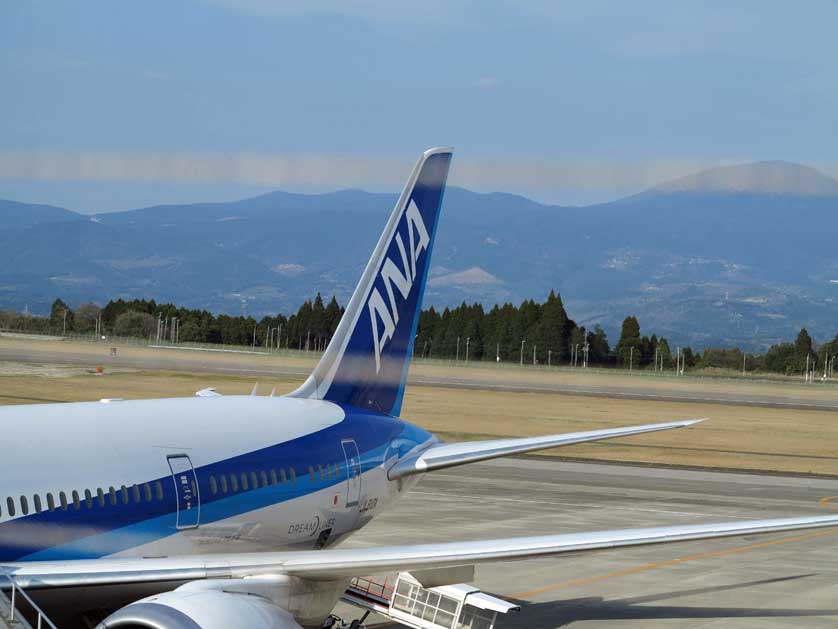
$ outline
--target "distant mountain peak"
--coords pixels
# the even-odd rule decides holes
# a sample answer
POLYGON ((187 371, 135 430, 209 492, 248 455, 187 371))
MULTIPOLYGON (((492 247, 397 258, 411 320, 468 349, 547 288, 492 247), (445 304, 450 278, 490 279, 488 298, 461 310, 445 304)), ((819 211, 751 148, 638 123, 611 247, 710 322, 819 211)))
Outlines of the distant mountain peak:
POLYGON ((776 160, 778 161, 765 161, 714 168, 673 180, 653 188, 649 192, 669 193, 678 192, 728 193, 800 196, 815 196, 838 197, 838 181, 813 168, 796 163, 776 160))

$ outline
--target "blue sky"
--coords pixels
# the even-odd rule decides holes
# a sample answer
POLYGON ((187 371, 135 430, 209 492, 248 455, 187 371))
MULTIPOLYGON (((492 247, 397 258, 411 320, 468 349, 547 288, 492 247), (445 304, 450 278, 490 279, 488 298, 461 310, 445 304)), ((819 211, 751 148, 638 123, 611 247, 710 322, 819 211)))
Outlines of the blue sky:
POLYGON ((424 3, 250 0, 110 2, 31 1, 2 3, 0 19, 0 197, 52 203, 85 211, 124 208, 160 202, 233 198, 270 189, 321 190, 348 186, 395 191, 421 148, 442 143, 456 146, 453 181, 475 189, 516 191, 546 201, 570 204, 609 199, 706 166, 763 159, 798 161, 838 175, 835 137, 838 130, 838 6, 833 2, 505 2, 429 1, 424 3))

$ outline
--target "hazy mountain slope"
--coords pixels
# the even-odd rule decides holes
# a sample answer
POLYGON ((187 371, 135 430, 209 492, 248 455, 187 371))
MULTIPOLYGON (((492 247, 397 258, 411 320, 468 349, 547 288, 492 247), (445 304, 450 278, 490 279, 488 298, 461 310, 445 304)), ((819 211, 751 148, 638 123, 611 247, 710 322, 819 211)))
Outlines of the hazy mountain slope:
MULTIPOLYGON (((611 203, 578 208, 543 205, 510 193, 480 194, 457 188, 448 189, 434 253, 433 277, 426 292, 425 304, 443 305, 476 300, 488 305, 504 300, 543 299, 551 289, 559 289, 577 322, 603 324, 613 337, 623 316, 637 314, 645 330, 662 332, 678 343, 712 344, 734 342, 765 344, 791 336, 804 324, 820 338, 838 333, 837 300, 838 259, 833 252, 834 234, 838 233, 838 183, 811 169, 782 162, 764 162, 699 173, 611 203)), ((153 207, 77 220, 48 224, 42 216, 68 216, 37 209, 17 227, 0 230, 0 302, 6 306, 44 310, 56 294, 75 302, 119 296, 146 296, 229 312, 286 312, 317 291, 347 300, 397 196, 346 190, 318 196, 278 192, 236 202, 153 207)))
POLYGON ((84 220, 84 216, 72 211, 49 205, 29 204, 0 199, 0 230, 13 229, 20 229, 39 224, 72 220, 84 220))

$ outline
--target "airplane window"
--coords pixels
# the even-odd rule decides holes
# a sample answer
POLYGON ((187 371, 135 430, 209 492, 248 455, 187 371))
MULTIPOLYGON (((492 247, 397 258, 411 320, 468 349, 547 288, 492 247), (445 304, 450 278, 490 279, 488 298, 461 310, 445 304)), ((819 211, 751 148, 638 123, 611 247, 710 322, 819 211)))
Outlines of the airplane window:
POLYGON ((326 467, 327 477, 330 480, 332 480, 333 474, 332 469, 332 465, 327 463, 326 467))
POLYGON ((315 472, 313 466, 309 466, 309 472, 310 480, 315 481, 316 479, 315 472))
POLYGON ((257 476, 255 472, 251 472, 250 475, 251 487, 254 489, 258 488, 258 481, 257 476))
POLYGON ((164 494, 162 485, 160 481, 156 481, 155 484, 155 488, 157 499, 158 501, 162 501, 164 497, 164 494))
POLYGON ((20 501, 22 514, 24 515, 28 515, 29 511, 27 498, 24 496, 20 496, 20 501))
POLYGON ((284 468, 280 468, 280 480, 284 485, 287 481, 287 477, 286 472, 284 468))
POLYGON ((262 486, 264 487, 268 485, 268 479, 267 475, 265 471, 261 471, 260 476, 261 476, 262 486))
POLYGON ((7 499, 7 509, 10 517, 13 517, 15 514, 15 505, 13 500, 10 496, 7 499))
POLYGON ((123 504, 128 504, 129 500, 129 495, 127 487, 123 484, 120 489, 123 504))
POLYGON ((104 507, 105 505, 105 501, 104 492, 102 488, 97 488, 97 496, 99 507, 104 507))
POLYGON ((42 505, 40 497, 37 493, 34 496, 34 508, 36 513, 41 513, 42 509, 42 505))
POLYGON ((222 491, 224 494, 228 493, 228 487, 227 480, 226 476, 222 475, 220 477, 221 483, 221 487, 222 491))
POLYGON ((88 509, 92 509, 93 505, 92 493, 89 489, 85 489, 85 502, 86 506, 88 509))
POLYGON ((0 506, 0 518, 2 518, 2 506, 0 506))
POLYGON ((271 484, 273 485, 277 485, 278 483, 278 479, 276 473, 274 469, 271 469, 270 472, 271 484))
POLYGON ((325 473, 324 469, 322 465, 318 465, 320 480, 325 480, 325 473))
POLYGON ((55 505, 54 498, 52 494, 53 493, 47 493, 47 500, 48 510, 51 512, 55 510, 55 505))
POLYGON ((116 490, 113 486, 109 486, 109 500, 111 505, 114 506, 117 504, 116 490))
POLYGON ((246 473, 242 472, 240 475, 241 481, 241 486, 243 491, 248 491, 249 487, 248 485, 248 481, 246 473))
POLYGON ((338 479, 340 478, 340 466, 339 464, 335 464, 334 466, 334 470, 335 478, 338 479))
POLYGON ((151 502, 152 500, 152 492, 151 487, 149 483, 144 483, 143 486, 144 494, 146 503, 147 502, 151 502))
POLYGON ((61 509, 66 512, 68 504, 65 492, 61 491, 60 493, 59 491, 59 498, 61 509))
POLYGON ((140 503, 141 501, 141 494, 140 489, 138 485, 134 484, 132 487, 132 491, 134 503, 140 503))
POLYGON ((231 474, 230 479, 231 491, 235 493, 236 492, 238 491, 238 482, 237 478, 235 474, 231 474))
POLYGON ((290 475, 291 481, 292 483, 296 483, 297 478, 295 469, 293 468, 294 467, 290 468, 290 475))
POLYGON ((73 505, 75 510, 79 510, 80 506, 80 501, 79 494, 77 490, 73 490, 71 493, 73 502, 73 505))
POLYGON ((211 492, 214 495, 216 495, 218 491, 218 485, 216 479, 214 475, 211 475, 209 479, 211 492))

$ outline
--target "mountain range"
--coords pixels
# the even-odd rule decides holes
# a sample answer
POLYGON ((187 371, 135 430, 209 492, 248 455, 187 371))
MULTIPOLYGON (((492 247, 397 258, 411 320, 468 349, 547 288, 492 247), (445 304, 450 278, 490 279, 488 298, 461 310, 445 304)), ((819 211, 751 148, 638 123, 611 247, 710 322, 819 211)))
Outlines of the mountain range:
MULTIPOLYGON (((755 350, 792 337, 804 325, 818 339, 833 338, 838 329, 838 261, 834 249, 838 232, 838 182, 811 168, 787 162, 760 162, 703 171, 612 202, 582 207, 548 206, 511 193, 482 194, 455 187, 447 190, 424 306, 479 301, 486 305, 532 298, 542 301, 552 288, 560 292, 571 317, 583 325, 602 324, 613 342, 623 316, 638 315, 643 332, 667 336, 672 342, 700 347, 738 344, 755 350)), ((318 291, 345 304, 398 195, 344 190, 325 194, 272 193, 235 202, 159 206, 88 216, 57 207, 0 201, 0 307, 44 313, 58 295, 73 306, 88 300, 143 297, 233 314, 290 312, 318 291)))

